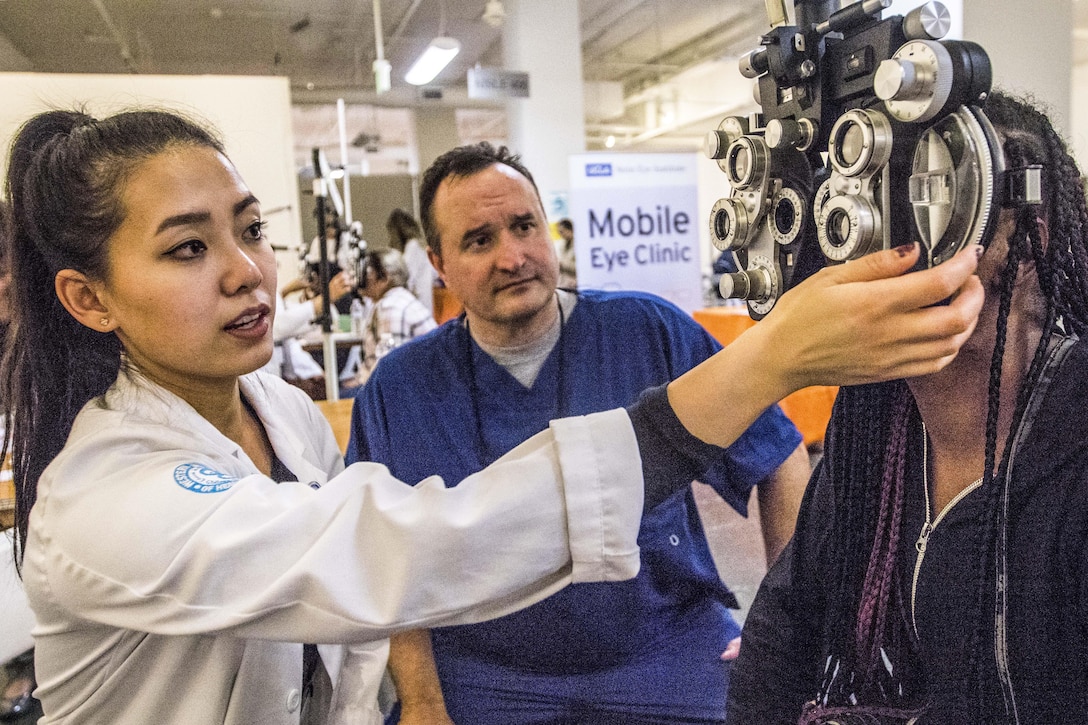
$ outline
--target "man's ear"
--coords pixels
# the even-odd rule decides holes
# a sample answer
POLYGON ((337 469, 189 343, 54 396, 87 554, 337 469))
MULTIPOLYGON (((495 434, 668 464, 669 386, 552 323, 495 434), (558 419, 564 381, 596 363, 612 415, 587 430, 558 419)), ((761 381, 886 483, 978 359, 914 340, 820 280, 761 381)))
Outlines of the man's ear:
POLYGON ((437 272, 444 283, 445 283, 444 265, 441 255, 437 253, 428 245, 427 251, 428 259, 437 272))
POLYGON ((102 332, 112 332, 116 327, 116 322, 111 317, 108 309, 100 299, 98 291, 85 274, 71 269, 65 269, 58 272, 55 277, 55 291, 60 302, 71 315, 79 322, 90 329, 102 332))

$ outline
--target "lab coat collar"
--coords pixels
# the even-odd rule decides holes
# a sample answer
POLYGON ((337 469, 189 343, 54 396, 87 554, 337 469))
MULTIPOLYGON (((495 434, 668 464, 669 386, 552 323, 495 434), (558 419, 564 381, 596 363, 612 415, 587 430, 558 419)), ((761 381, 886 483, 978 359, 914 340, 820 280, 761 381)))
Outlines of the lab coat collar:
MULTIPOLYGON (((187 430, 212 449, 209 453, 236 459, 253 472, 257 471, 256 466, 240 446, 228 438, 183 399, 145 377, 136 369, 130 368, 121 371, 113 385, 105 394, 105 403, 108 408, 124 410, 129 414, 151 422, 164 424, 178 430, 187 430)), ((326 472, 309 461, 306 456, 308 444, 296 431, 296 426, 305 425, 307 421, 285 421, 282 406, 276 404, 285 391, 275 389, 277 384, 287 386, 283 382, 257 371, 238 378, 241 391, 261 421, 277 456, 301 481, 323 485, 328 477, 326 472)))

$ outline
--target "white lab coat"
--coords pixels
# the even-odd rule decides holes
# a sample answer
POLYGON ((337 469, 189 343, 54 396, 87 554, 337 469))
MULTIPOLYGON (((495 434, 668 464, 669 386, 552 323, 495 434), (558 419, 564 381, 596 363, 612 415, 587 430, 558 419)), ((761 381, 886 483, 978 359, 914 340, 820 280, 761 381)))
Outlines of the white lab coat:
POLYGON ((125 372, 103 398, 89 403, 77 418, 66 447, 43 474, 31 517, 23 577, 36 617, 36 666, 45 723, 190 725, 220 723, 258 725, 298 724, 302 642, 354 644, 344 669, 376 691, 389 635, 395 631, 474 622, 508 613, 548 596, 572 581, 621 580, 637 574, 642 478, 637 443, 623 410, 560 421, 452 490, 435 476, 412 488, 392 478, 383 466, 360 462, 345 471, 333 436, 321 413, 300 390, 260 372, 242 378, 242 391, 262 420, 277 455, 301 482, 277 484, 259 473, 243 451, 175 395, 125 372))
POLYGON ((409 275, 406 288, 434 315, 433 289, 437 274, 429 259, 425 249, 418 239, 409 239, 406 244, 403 253, 403 258, 409 275))

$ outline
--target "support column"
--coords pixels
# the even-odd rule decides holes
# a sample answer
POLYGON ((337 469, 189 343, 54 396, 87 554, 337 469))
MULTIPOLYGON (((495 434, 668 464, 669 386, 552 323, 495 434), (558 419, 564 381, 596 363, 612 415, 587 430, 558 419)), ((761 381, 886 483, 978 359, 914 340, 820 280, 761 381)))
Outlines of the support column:
POLYGON ((585 132, 579 9, 577 0, 504 0, 506 15, 503 30, 504 65, 507 70, 529 72, 530 98, 508 100, 508 145, 522 157, 537 183, 549 219, 553 221, 566 213, 554 202, 565 199, 569 188, 568 156, 585 152, 585 132))
POLYGON ((419 171, 421 175, 440 155, 460 145, 460 141, 456 121, 456 108, 440 106, 429 107, 422 106, 414 108, 414 112, 419 171))

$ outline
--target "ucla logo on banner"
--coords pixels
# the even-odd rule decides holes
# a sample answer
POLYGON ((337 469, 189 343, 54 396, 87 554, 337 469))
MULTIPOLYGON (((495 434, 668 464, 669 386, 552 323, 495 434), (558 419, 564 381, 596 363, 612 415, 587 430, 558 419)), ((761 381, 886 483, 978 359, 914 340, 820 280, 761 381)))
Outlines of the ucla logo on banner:
POLYGON ((585 165, 586 175, 589 177, 612 176, 612 165, 609 163, 589 163, 585 165))
POLYGON ((175 482, 183 488, 198 493, 217 493, 225 491, 233 486, 238 479, 197 463, 187 463, 176 467, 173 474, 175 482))

